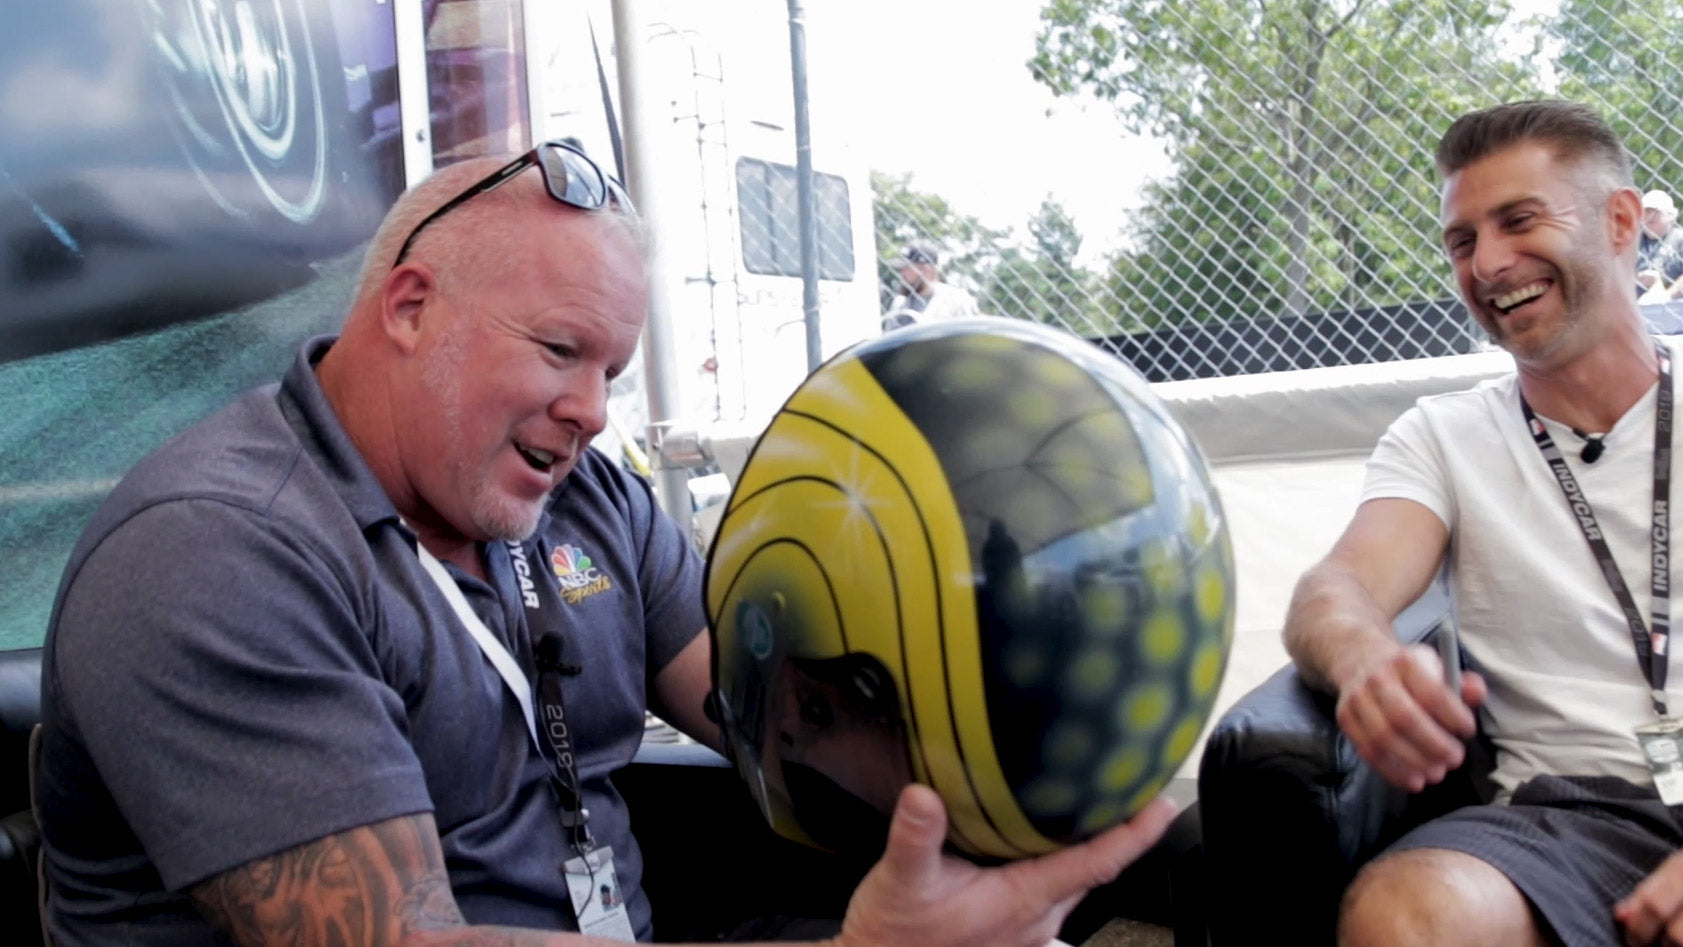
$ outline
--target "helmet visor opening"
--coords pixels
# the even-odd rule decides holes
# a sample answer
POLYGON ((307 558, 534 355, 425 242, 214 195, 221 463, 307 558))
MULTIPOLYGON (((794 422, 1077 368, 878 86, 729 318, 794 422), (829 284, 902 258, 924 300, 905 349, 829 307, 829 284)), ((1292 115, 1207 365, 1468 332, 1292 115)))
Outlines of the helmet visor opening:
POLYGON ((894 681, 882 663, 870 654, 858 653, 823 659, 770 655, 761 661, 744 652, 734 674, 721 674, 721 686, 729 679, 735 686, 721 687, 729 739, 736 751, 739 768, 755 770, 749 781, 774 828, 786 836, 838 851, 879 850, 899 793, 913 778, 907 738, 894 681))

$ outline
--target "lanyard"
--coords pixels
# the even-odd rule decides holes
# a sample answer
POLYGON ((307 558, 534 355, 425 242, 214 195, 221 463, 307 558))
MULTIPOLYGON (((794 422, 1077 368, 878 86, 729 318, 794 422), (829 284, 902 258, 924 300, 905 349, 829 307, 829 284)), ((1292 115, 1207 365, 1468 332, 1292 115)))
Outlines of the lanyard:
POLYGON ((416 546, 418 556, 424 568, 443 594, 470 635, 502 679, 522 710, 533 745, 541 750, 536 728, 531 694, 524 674, 508 650, 489 630, 467 602, 461 591, 440 562, 424 545, 417 541, 416 546))
MULTIPOLYGON (((534 646, 538 669, 538 688, 543 719, 542 731, 554 755, 546 755, 539 739, 530 684, 512 654, 489 630, 467 602, 459 587, 434 555, 417 540, 416 547, 419 560, 489 662, 498 673, 520 707, 535 749, 552 765, 552 785, 559 797, 562 825, 571 831, 573 847, 587 855, 595 846, 588 828, 589 811, 583 806, 582 787, 562 699, 560 676, 578 673, 578 668, 560 662, 561 640, 559 633, 543 633, 534 646)), ((530 629, 543 627, 538 620, 543 616, 537 590, 548 584, 540 578, 533 580, 526 550, 519 542, 506 543, 522 588, 522 596, 530 629)))
POLYGON ((557 624, 560 618, 554 579, 539 568, 536 577, 528 555, 536 552, 540 564, 549 562, 540 541, 534 539, 530 547, 511 541, 506 544, 517 578, 520 582, 529 631, 534 639, 534 659, 537 670, 537 688, 542 720, 540 731, 545 737, 552 752, 552 785, 559 798, 562 824, 572 832, 574 848, 587 856, 595 845, 588 828, 589 811, 583 804, 582 788, 571 732, 566 719, 561 678, 579 673, 579 667, 562 662, 564 639, 557 628, 549 628, 542 600, 547 597, 557 624), (528 592, 527 581, 534 583, 528 592))
POLYGON ((1521 409, 1537 447, 1555 476, 1609 586, 1621 608, 1630 631, 1640 669, 1649 684, 1652 703, 1661 718, 1668 716, 1665 690, 1668 667, 1669 611, 1669 488, 1671 464, 1672 390, 1671 354, 1663 345, 1655 343, 1659 369, 1656 402, 1651 521, 1651 624, 1646 625, 1603 536, 1592 509, 1560 451, 1524 397, 1519 395, 1521 409))

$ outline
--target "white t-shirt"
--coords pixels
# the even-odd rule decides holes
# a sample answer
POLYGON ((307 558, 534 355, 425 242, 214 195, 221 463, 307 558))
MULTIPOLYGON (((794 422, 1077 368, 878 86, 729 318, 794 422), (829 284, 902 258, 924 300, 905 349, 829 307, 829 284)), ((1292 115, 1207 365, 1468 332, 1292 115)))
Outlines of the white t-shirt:
MULTIPOLYGON (((1498 750, 1495 778, 1504 799, 1516 786, 1535 775, 1614 775, 1644 786, 1652 780, 1632 729, 1655 718, 1646 681, 1620 608, 1556 480, 1528 431, 1519 406, 1517 377, 1510 374, 1463 392, 1423 398, 1388 429, 1369 462, 1362 500, 1398 496, 1429 507, 1449 528, 1449 581, 1464 646, 1491 684, 1482 724, 1498 750)), ((1651 601, 1650 530, 1655 399, 1652 387, 1605 436, 1605 452, 1593 465, 1578 459, 1583 442, 1566 425, 1543 419, 1591 507, 1634 600, 1646 621, 1651 601)), ((1683 667, 1673 667, 1667 680, 1671 712, 1683 712, 1683 667)), ((1683 573, 1672 555, 1670 588, 1679 590, 1683 573)), ((1673 427, 1674 457, 1680 435, 1673 427)))

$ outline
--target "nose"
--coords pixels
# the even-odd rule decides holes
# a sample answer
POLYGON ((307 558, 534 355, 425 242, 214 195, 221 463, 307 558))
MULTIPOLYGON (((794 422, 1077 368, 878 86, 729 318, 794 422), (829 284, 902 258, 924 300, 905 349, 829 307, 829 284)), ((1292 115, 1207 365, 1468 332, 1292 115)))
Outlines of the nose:
POLYGON ((1500 233, 1482 235, 1477 239, 1471 259, 1471 275, 1479 282, 1493 283, 1498 282, 1507 269, 1512 265, 1516 257, 1510 242, 1500 233))
POLYGON ((600 374, 591 378, 580 378, 550 404, 550 415, 554 421, 575 426, 586 439, 595 437, 606 427, 607 417, 608 383, 600 374))

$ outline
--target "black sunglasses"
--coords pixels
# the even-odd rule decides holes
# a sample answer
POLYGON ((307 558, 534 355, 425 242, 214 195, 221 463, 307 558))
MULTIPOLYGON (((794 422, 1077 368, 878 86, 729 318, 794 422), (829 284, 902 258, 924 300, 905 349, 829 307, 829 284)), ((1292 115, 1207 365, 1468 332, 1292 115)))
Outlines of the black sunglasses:
POLYGON ((405 260, 414 242, 425 227, 475 196, 496 189, 530 166, 537 165, 543 169, 545 187, 551 196, 559 202, 588 211, 595 211, 611 204, 635 215, 635 209, 621 185, 601 170, 590 158, 576 148, 557 140, 540 144, 469 187, 420 221, 404 241, 394 260, 394 268, 405 260))

